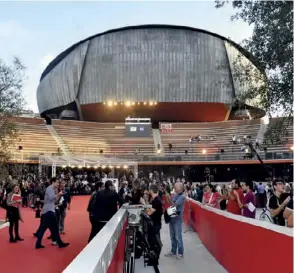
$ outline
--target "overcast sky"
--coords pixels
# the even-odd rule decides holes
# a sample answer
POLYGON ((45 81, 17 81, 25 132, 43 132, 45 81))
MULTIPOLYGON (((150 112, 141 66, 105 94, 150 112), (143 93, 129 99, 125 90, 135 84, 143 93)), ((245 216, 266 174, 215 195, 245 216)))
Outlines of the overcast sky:
POLYGON ((230 38, 239 43, 245 38, 249 37, 253 29, 243 22, 230 22, 230 16, 234 13, 230 5, 221 9, 215 9, 213 1, 174 2, 138 1, 129 2, 125 1, 69 2, 11 2, 0 2, 1 15, 0 20, 0 58, 7 62, 11 62, 13 56, 19 56, 27 68, 27 78, 24 89, 27 107, 37 113, 36 91, 42 71, 54 57, 73 44, 89 36, 114 28, 142 24, 170 24, 188 26, 207 30, 230 38))

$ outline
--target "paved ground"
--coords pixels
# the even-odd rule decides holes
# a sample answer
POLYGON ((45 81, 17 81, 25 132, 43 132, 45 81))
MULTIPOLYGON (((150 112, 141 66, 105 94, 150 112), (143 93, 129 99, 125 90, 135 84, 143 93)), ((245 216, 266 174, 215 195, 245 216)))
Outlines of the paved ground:
MULTIPOLYGON (((199 238, 197 234, 189 229, 185 226, 183 226, 183 238, 185 251, 185 255, 183 260, 177 260, 174 258, 168 258, 163 255, 170 251, 170 243, 169 230, 168 225, 164 224, 161 233, 163 247, 159 267, 160 273, 193 273, 197 272, 206 273, 228 273, 215 259, 208 251, 202 243, 199 238)), ((137 260, 135 273, 153 273, 155 269, 148 267, 144 267, 142 258, 141 260, 137 260)))

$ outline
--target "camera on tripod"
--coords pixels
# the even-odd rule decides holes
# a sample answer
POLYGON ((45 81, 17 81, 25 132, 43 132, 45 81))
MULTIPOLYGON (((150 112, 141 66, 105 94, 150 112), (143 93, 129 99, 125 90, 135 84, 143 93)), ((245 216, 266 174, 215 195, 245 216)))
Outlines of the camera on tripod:
POLYGON ((144 266, 153 266, 155 273, 160 273, 158 267, 158 262, 162 246, 159 236, 154 230, 153 223, 151 219, 145 212, 146 209, 151 208, 151 206, 137 205, 126 205, 122 206, 128 211, 128 226, 126 230, 125 247, 125 254, 124 273, 135 273, 135 259, 140 259, 143 255, 144 261, 144 266))

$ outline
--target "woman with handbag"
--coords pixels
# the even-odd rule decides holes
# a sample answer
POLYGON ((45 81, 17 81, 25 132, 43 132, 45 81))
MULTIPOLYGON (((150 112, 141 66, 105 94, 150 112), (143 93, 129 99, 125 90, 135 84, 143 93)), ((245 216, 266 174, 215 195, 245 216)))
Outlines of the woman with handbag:
POLYGON ((12 187, 12 191, 7 195, 7 214, 9 222, 9 232, 10 240, 8 240, 12 243, 16 243, 18 241, 23 241, 23 240, 19 235, 19 220, 23 221, 20 211, 20 207, 22 203, 22 199, 20 194, 20 190, 18 186, 16 185, 12 187), (14 230, 14 235, 13 233, 14 230))

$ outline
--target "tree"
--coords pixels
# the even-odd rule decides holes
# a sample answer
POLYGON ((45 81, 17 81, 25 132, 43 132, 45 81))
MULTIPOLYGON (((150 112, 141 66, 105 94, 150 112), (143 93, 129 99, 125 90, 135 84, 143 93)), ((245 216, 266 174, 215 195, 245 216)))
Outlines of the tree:
POLYGON ((13 143, 17 136, 17 129, 15 125, 11 120, 10 117, 14 116, 18 116, 22 111, 24 107, 23 86, 25 78, 25 67, 19 59, 15 57, 11 65, 5 64, 3 60, 0 59, 0 175, 6 174, 5 167, 10 155, 9 152, 9 148, 13 143))
POLYGON ((262 80, 259 75, 250 69, 250 67, 240 67, 240 62, 236 61, 235 73, 241 74, 241 81, 245 79, 249 82, 250 87, 243 95, 240 100, 252 99, 257 97, 260 99, 259 106, 266 110, 269 116, 280 115, 288 119, 281 119, 279 124, 277 123, 270 125, 269 129, 265 137, 272 137, 277 134, 277 129, 281 135, 285 132, 287 133, 286 126, 293 120, 289 117, 293 116, 293 1, 216 1, 216 8, 220 8, 230 2, 236 13, 231 16, 231 20, 243 20, 254 27, 252 37, 246 39, 242 42, 242 46, 255 57, 257 61, 263 69, 266 75, 266 80, 262 80), (254 82, 261 83, 255 86, 254 82))

